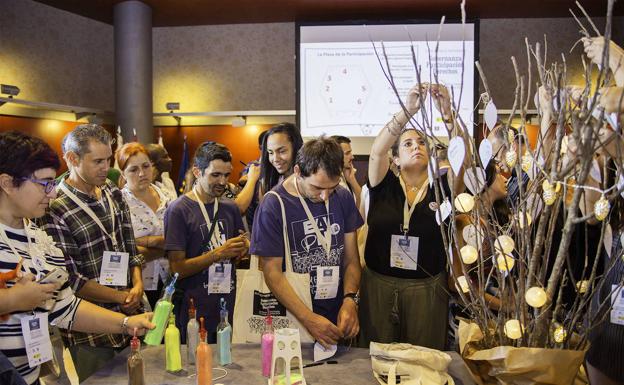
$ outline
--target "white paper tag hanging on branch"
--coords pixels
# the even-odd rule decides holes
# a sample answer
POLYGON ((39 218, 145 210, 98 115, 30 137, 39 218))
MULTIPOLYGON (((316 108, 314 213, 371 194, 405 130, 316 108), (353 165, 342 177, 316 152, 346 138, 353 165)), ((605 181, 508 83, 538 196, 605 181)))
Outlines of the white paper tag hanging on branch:
POLYGON ((534 192, 528 195, 526 204, 527 210, 533 218, 537 218, 542 210, 544 205, 544 203, 540 195, 534 192))
POLYGON ((594 160, 593 158, 592 165, 590 172, 590 176, 596 181, 600 183, 602 179, 601 176, 600 167, 598 162, 595 158, 594 160))
POLYGON ((439 226, 450 214, 452 209, 451 207, 450 200, 446 199, 444 201, 436 212, 436 220, 439 226))
POLYGON ((497 120, 497 109, 493 101, 491 99, 486 106, 484 112, 484 120, 486 124, 486 125, 490 130, 494 128, 496 124, 497 120))
POLYGON ((614 128, 612 129, 617 130, 619 125, 619 121, 617 113, 612 113, 607 115, 606 114, 607 122, 614 128))
POLYGON ((473 168, 469 168, 465 170, 463 179, 464 183, 469 190, 473 195, 477 195, 483 190, 485 186, 486 174, 484 170, 479 167, 473 168))
POLYGON ((480 158, 483 168, 487 168, 488 165, 492 157, 493 152, 493 148, 491 142, 486 138, 481 141, 481 142, 479 146, 479 154, 480 158))
POLYGON ((613 240, 612 229, 610 225, 611 224, 607 224, 604 234, 603 242, 605 250, 609 258, 611 258, 612 252, 612 246, 613 240))
POLYGON ((449 140, 448 155, 449 162, 455 175, 459 175, 465 156, 466 150, 463 139, 457 136, 449 140))
POLYGON ((430 189, 433 185, 434 179, 433 175, 437 172, 438 168, 438 166, 435 157, 431 156, 429 158, 429 165, 427 165, 428 179, 430 189))
POLYGON ((527 174, 530 179, 533 180, 539 175, 539 168, 543 166, 545 162, 543 156, 539 155, 538 159, 533 161, 530 167, 527 171, 527 174))

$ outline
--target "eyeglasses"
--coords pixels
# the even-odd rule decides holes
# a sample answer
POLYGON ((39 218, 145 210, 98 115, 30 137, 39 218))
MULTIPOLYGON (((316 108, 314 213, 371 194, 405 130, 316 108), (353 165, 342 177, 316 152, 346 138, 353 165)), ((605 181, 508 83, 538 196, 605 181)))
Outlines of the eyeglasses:
POLYGON ((45 194, 49 194, 51 192, 55 189, 59 182, 55 179, 39 179, 27 177, 19 178, 22 180, 27 180, 40 185, 44 187, 44 190, 45 194))

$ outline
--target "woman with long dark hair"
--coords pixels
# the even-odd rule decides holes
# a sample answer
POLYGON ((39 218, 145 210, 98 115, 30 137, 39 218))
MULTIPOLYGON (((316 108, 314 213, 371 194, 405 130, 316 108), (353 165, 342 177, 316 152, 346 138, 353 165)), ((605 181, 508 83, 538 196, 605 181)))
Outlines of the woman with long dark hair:
POLYGON ((304 143, 299 130, 293 123, 281 123, 269 129, 263 140, 263 149, 261 159, 260 190, 261 197, 293 172, 293 166, 297 153, 304 143))
POLYGON ((299 130, 293 123, 281 123, 270 128, 263 137, 261 148, 262 149, 260 165, 260 177, 254 192, 254 196, 246 212, 246 219, 251 231, 252 231, 251 225, 253 221, 256 208, 264 195, 284 179, 292 174, 296 155, 304 143, 299 130))

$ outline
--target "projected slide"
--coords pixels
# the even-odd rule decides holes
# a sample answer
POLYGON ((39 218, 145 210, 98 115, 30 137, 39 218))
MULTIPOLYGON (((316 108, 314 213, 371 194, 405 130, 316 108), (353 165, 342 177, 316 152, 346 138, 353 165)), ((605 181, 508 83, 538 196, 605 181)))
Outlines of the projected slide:
MULTIPOLYGON (((322 134, 334 135, 338 134, 351 137, 376 136, 378 132, 401 107, 395 93, 383 72, 382 67, 391 73, 396 87, 403 100, 408 91, 418 81, 413 59, 421 69, 421 82, 436 83, 433 74, 436 69, 435 52, 435 42, 430 42, 428 50, 426 41, 384 41, 386 56, 382 51, 380 43, 376 43, 378 57, 370 41, 335 41, 305 42, 301 40, 299 50, 299 112, 300 124, 303 136, 314 136, 322 134)), ((465 46, 465 60, 462 72, 462 41, 441 41, 438 48, 437 59, 438 82, 453 90, 455 103, 459 106, 460 115, 467 125, 471 124, 474 99, 474 44, 470 40, 465 46), (462 77, 464 81, 462 90, 462 77)), ((439 114, 428 98, 425 102, 426 110, 434 112, 426 117, 434 129, 434 135, 445 136, 446 130, 439 114)), ((421 114, 416 117, 422 122, 421 114)), ((397 30, 405 35, 405 30, 397 30)))

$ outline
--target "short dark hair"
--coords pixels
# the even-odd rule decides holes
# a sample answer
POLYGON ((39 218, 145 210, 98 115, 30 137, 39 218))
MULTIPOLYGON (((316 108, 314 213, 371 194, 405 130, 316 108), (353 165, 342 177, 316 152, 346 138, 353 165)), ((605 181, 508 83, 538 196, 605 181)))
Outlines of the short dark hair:
POLYGON ((80 158, 89 152, 89 144, 91 140, 107 145, 112 144, 112 138, 109 132, 102 126, 95 124, 83 124, 77 126, 64 137, 62 143, 62 148, 63 154, 67 154, 69 152, 75 152, 80 158))
POLYGON ((319 169, 323 169, 329 177, 341 177, 343 168, 343 153, 342 149, 336 140, 322 136, 321 137, 310 140, 304 144, 297 155, 296 164, 299 168, 302 176, 307 177, 318 172, 319 169))
POLYGON ((288 138, 292 145, 293 153, 293 163, 291 166, 291 172, 296 157, 299 150, 303 144, 303 140, 297 126, 291 123, 281 123, 270 128, 263 137, 262 144, 262 149, 260 169, 260 181, 262 194, 269 191, 276 185, 277 185, 281 176, 270 162, 267 147, 268 138, 273 134, 284 133, 288 138))
POLYGON ((164 147, 158 144, 153 143, 149 143, 149 144, 144 145, 145 149, 146 149, 151 162, 155 164, 159 162, 161 158, 163 158, 165 154, 166 150, 164 147))
POLYGON ((47 143, 40 139, 20 132, 13 131, 11 132, 0 133, 0 173, 8 174, 14 178, 13 183, 17 188, 24 182, 23 178, 31 177, 35 171, 46 168, 51 168, 58 171, 60 164, 60 160, 58 156, 47 143))
POLYGON ((339 135, 330 136, 332 137, 330 138, 333 139, 339 144, 344 144, 342 143, 349 144, 351 143, 351 140, 347 137, 339 135))
POLYGON ((209 166, 212 161, 217 159, 226 162, 231 162, 232 158, 231 154, 229 150, 225 145, 212 141, 208 141, 201 144, 197 149, 194 156, 194 166, 201 170, 202 173, 209 166))

